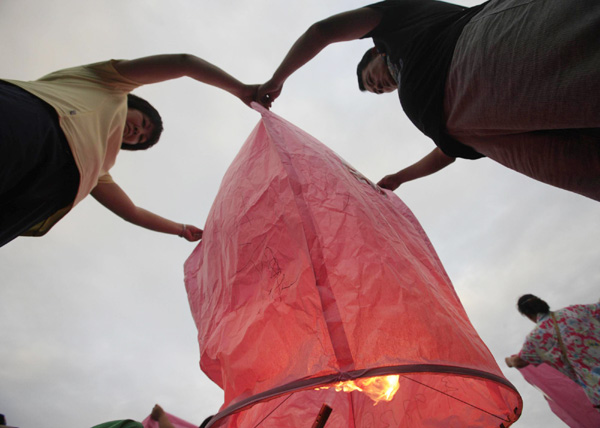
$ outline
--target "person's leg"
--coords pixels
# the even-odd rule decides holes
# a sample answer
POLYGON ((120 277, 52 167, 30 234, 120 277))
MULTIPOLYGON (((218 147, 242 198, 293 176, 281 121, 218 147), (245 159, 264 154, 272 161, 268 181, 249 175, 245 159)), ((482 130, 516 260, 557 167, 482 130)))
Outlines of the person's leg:
POLYGON ((448 133, 459 138, 463 136, 485 136, 557 129, 600 128, 600 36, 600 4, 595 0, 492 0, 464 29, 456 46, 446 85, 445 112, 448 133))
POLYGON ((47 104, 21 89, 1 82, 0 90, 0 247, 10 241, 73 201, 79 184, 79 174, 67 142, 58 124, 56 114, 47 104))
POLYGON ((540 181, 581 194, 600 201, 600 67, 600 38, 597 33, 600 26, 600 4, 593 0, 492 0, 465 28, 457 44, 446 86, 444 105, 447 131, 456 139, 504 165, 540 181))
POLYGON ((45 156, 43 143, 47 133, 47 120, 44 115, 40 116, 39 113, 42 102, 22 89, 10 84, 0 81, 0 197, 8 193, 22 181, 39 162, 43 162, 45 156))
POLYGON ((494 160, 509 168, 542 182, 577 193, 595 200, 600 201, 600 128, 596 129, 542 131, 508 135, 492 136, 484 138, 480 137, 465 137, 464 142, 489 158, 494 160))

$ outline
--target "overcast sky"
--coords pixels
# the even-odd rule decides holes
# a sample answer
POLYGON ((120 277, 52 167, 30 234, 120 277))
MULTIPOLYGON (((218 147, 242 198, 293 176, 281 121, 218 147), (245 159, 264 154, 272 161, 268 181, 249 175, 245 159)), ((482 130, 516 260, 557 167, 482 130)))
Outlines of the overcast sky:
MULTIPOLYGON (((199 370, 196 334, 183 283, 183 264, 196 245, 174 236, 148 232, 122 221, 88 197, 44 238, 19 238, 0 250, 0 409, 10 424, 24 428, 78 428, 120 418, 144 419, 157 401, 168 411, 197 424, 222 405, 222 392, 199 370)), ((538 183, 486 159, 474 161, 460 160, 436 175, 403 186, 395 192, 414 211, 436 249, 474 325, 509 380, 518 388, 524 400, 524 416, 513 426, 526 428, 566 426, 551 413, 540 392, 525 383, 518 372, 505 366, 504 357, 517 352, 533 324, 516 312, 515 301, 522 293, 536 293, 554 308, 598 301, 600 277, 600 203, 538 183)), ((278 0, 161 1, 155 0, 0 0, 0 77, 31 80, 58 69, 112 58, 131 58, 162 53, 189 52, 213 62, 247 83, 266 81, 295 39, 313 22, 337 12, 368 4, 357 0, 305 0, 297 3, 278 0)), ((260 116, 227 93, 186 78, 141 88, 135 92, 148 99, 161 111, 166 127, 160 144, 147 152, 122 153, 111 174, 137 204, 177 221, 203 226, 223 175, 260 116)), ((403 114, 395 94, 377 96, 357 91, 354 66, 370 42, 361 41, 331 46, 288 80, 272 111, 321 140, 373 181, 419 159, 433 148, 433 143, 416 131, 403 114)))

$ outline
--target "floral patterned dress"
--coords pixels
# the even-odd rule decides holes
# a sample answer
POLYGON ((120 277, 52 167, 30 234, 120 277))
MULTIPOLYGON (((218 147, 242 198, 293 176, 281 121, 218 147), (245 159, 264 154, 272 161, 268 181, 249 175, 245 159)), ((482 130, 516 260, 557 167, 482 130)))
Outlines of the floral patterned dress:
POLYGON ((552 318, 549 314, 538 314, 536 328, 528 335, 522 348, 518 355, 524 360, 531 364, 536 365, 546 363, 565 374, 578 384, 583 387, 591 402, 596 406, 600 405, 600 303, 588 305, 573 305, 554 312, 555 316, 572 368, 564 361, 552 318))

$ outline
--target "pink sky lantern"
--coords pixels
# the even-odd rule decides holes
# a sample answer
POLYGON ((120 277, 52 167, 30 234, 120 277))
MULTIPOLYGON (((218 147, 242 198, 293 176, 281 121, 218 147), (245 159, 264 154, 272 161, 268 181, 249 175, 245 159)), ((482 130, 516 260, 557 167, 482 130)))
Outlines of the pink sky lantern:
POLYGON ((202 371, 224 390, 225 402, 208 427, 271 428, 324 426, 328 428, 443 427, 508 427, 519 417, 523 403, 516 389, 503 377, 491 354, 474 330, 433 247, 413 214, 395 194, 378 188, 328 148, 302 130, 255 104, 262 118, 227 171, 206 222, 203 240, 185 263, 185 281, 192 313, 198 329, 202 371))

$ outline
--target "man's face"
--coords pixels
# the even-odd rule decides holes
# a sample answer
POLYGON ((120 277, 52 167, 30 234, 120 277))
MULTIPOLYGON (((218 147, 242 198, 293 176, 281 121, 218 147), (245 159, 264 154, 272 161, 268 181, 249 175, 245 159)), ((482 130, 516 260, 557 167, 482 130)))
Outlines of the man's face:
POLYGON ((147 115, 136 109, 130 108, 127 113, 127 117, 123 132, 123 142, 133 145, 146 142, 151 135, 154 128, 153 124, 150 120, 147 115))
POLYGON ((389 72, 387 65, 383 56, 382 55, 378 55, 372 59, 364 69, 362 73, 362 79, 365 89, 370 92, 378 94, 391 92, 397 89, 397 85, 389 72))

